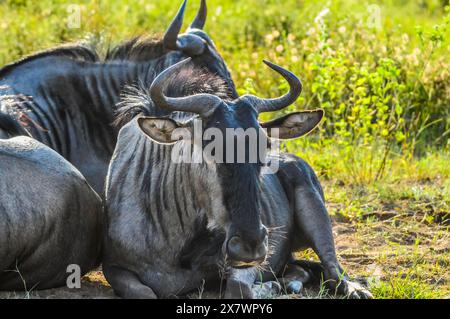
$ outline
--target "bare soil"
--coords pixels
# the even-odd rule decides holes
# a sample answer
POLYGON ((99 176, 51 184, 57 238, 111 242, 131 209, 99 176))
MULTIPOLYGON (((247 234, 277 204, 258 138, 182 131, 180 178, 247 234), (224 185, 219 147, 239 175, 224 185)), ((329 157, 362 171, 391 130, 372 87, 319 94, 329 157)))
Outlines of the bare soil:
MULTIPOLYGON (((399 214, 398 207, 386 207, 381 214, 370 214, 365 221, 354 221, 344 218, 338 214, 333 214, 333 227, 337 251, 341 262, 345 270, 352 276, 358 278, 366 278, 370 284, 376 284, 378 280, 388 282, 392 277, 407 274, 409 269, 418 265, 423 272, 423 280, 450 296, 450 261, 448 257, 450 250, 450 236, 448 230, 448 219, 438 220, 434 223, 428 223, 423 220, 423 214, 399 214)), ((24 292, 0 292, 0 298, 65 299, 106 299, 117 298, 100 270, 96 270, 83 277, 81 289, 74 289, 62 288, 38 291, 24 292)), ((302 296, 287 296, 291 298, 317 297, 318 289, 307 290, 302 296)), ((297 254, 297 258, 310 259, 317 258, 312 251, 308 251, 297 254)), ((214 295, 205 293, 201 298, 209 298, 214 295)), ((332 211, 339 211, 338 207, 330 207, 332 211)))

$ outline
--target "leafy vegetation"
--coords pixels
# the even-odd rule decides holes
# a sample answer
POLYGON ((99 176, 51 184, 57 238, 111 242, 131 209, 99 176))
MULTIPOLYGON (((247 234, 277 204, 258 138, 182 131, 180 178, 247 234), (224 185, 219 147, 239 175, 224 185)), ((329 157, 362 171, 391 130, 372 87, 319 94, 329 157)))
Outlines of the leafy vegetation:
MULTIPOLYGON (((208 0, 209 16, 206 29, 222 52, 241 93, 251 92, 263 96, 276 96, 286 90, 286 84, 262 65, 263 58, 286 67, 301 77, 305 91, 296 104, 286 111, 320 108, 326 110, 326 118, 319 130, 305 138, 285 143, 282 148, 300 155, 312 164, 324 183, 330 210, 338 230, 337 243, 342 262, 351 273, 370 277, 368 266, 374 265, 380 273, 375 282, 370 283, 377 298, 418 298, 449 297, 449 182, 450 66, 449 53, 450 5, 444 0, 313 1, 309 0, 208 0)), ((120 1, 0 0, 0 64, 4 65, 28 54, 62 43, 82 40, 106 47, 110 44, 142 33, 161 34, 178 8, 179 2, 138 0, 120 1)), ((190 0, 186 22, 194 18, 199 1, 190 0)))

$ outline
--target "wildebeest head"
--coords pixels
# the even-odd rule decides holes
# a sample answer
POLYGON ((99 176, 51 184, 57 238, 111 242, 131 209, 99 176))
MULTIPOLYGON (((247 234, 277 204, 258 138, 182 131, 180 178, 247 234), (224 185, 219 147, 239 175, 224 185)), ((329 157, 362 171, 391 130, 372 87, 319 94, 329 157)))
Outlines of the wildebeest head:
POLYGON ((173 54, 181 54, 185 57, 191 57, 194 64, 199 67, 207 69, 213 74, 220 76, 226 83, 231 94, 237 97, 235 87, 225 62, 217 50, 213 41, 203 30, 207 16, 207 11, 206 0, 201 0, 201 5, 196 17, 185 33, 181 34, 180 33, 182 27, 184 14, 187 0, 184 0, 176 16, 169 27, 164 36, 163 43, 165 48, 173 51, 173 54))
MULTIPOLYGON (((284 77, 290 85, 290 91, 282 97, 271 99, 264 99, 249 94, 233 100, 224 100, 215 95, 205 93, 182 97, 167 97, 165 93, 172 77, 181 71, 182 67, 191 60, 187 59, 167 69, 155 79, 150 89, 150 95, 154 104, 158 107, 171 112, 190 112, 198 115, 182 123, 168 117, 140 117, 137 122, 142 131, 156 143, 177 145, 180 135, 176 135, 177 129, 195 133, 199 120, 202 136, 200 144, 195 137, 187 142, 200 146, 208 166, 216 171, 221 190, 225 217, 212 213, 207 218, 217 218, 224 221, 222 227, 227 233, 224 249, 232 267, 245 267, 257 265, 264 261, 268 252, 268 232, 262 223, 260 215, 262 194, 260 181, 262 168, 265 163, 265 154, 261 155, 257 146, 267 145, 266 137, 277 129, 279 133, 277 138, 288 139, 299 137, 313 130, 323 118, 323 110, 296 112, 265 123, 258 123, 258 113, 271 112, 283 109, 295 102, 302 90, 301 82, 294 74, 272 63, 263 61, 270 67, 284 77), (204 151, 209 150, 213 136, 216 148, 210 153, 204 151), (258 152, 257 156, 252 156, 254 152, 258 152), (239 130, 245 134, 238 134, 239 130)), ((203 178, 200 173, 198 178, 203 178)))

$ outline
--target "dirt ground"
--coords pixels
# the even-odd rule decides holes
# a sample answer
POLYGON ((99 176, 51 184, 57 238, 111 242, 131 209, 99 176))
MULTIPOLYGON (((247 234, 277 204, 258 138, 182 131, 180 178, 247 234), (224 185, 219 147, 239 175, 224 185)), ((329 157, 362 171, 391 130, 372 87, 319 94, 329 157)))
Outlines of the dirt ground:
MULTIPOLYGON (((398 207, 385 207, 381 214, 369 214, 361 221, 356 222, 339 215, 339 205, 331 204, 329 208, 333 213, 333 226, 337 251, 341 262, 345 270, 352 276, 358 278, 364 278, 374 290, 375 296, 379 298, 400 297, 427 297, 419 292, 424 289, 439 290, 439 296, 446 298, 450 297, 450 236, 448 231, 449 223, 448 216, 444 216, 440 223, 424 223, 424 215, 417 212, 398 214, 398 207), (405 280, 415 283, 413 287, 399 285, 405 280)), ((117 298, 105 279, 101 271, 97 270, 89 274, 83 278, 81 289, 73 289, 63 288, 40 291, 22 292, 0 292, 0 298, 75 299, 85 298, 104 299, 117 298)), ((292 298, 307 298, 322 297, 317 290, 305 290, 303 296, 288 296, 292 298)), ((310 259, 315 259, 314 252, 308 251, 297 254, 297 258, 310 259)), ((207 298, 212 296, 205 293, 201 298, 207 298)))

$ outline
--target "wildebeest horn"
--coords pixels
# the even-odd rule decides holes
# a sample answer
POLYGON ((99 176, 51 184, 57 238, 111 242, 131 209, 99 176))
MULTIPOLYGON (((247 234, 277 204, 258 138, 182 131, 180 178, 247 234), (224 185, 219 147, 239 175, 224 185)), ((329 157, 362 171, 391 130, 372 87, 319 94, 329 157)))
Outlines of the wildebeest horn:
POLYGON ((299 78, 289 71, 279 66, 268 61, 264 60, 263 62, 271 68, 280 74, 286 79, 290 86, 290 91, 282 97, 270 99, 265 99, 261 98, 251 95, 245 95, 239 99, 246 101, 251 104, 256 108, 259 113, 267 112, 271 112, 280 110, 294 103, 300 95, 302 91, 302 86, 301 82, 299 78))
POLYGON ((165 96, 164 90, 171 77, 182 69, 187 64, 192 60, 188 58, 170 67, 161 73, 159 75, 153 82, 150 88, 150 95, 152 100, 156 106, 172 112, 178 111, 183 112, 187 112, 199 114, 201 117, 205 117, 211 114, 214 110, 222 101, 219 97, 209 94, 198 94, 184 97, 174 98, 165 96))
POLYGON ((177 14, 173 20, 171 24, 167 30, 164 36, 163 42, 166 48, 174 50, 178 49, 177 43, 178 35, 181 29, 183 22, 186 4, 188 0, 184 0, 177 14))
MULTIPOLYGON (((187 1, 188 0, 184 0, 176 16, 167 30, 163 40, 164 46, 168 49, 174 50, 178 50, 183 52, 189 56, 196 56, 200 55, 204 52, 205 48, 205 43, 203 39, 198 36, 194 34, 184 34, 180 36, 179 35, 183 22, 184 14, 187 1)), ((199 19, 195 19, 194 23, 198 23, 200 25, 202 21, 202 16, 203 14, 201 9, 197 17, 201 16, 199 19)), ((206 18, 206 3, 203 10, 206 18)))
POLYGON ((204 26, 206 22, 207 14, 207 9, 206 0, 201 0, 201 4, 198 12, 196 17, 193 22, 190 26, 190 28, 203 29, 204 26))

